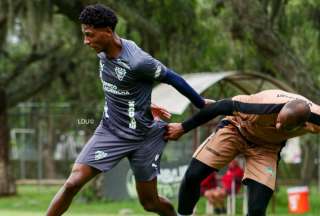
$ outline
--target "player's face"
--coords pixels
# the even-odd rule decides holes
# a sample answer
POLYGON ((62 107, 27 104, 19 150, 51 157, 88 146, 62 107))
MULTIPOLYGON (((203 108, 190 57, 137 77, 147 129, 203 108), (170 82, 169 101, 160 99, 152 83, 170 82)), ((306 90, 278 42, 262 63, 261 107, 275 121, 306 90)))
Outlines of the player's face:
POLYGON ((110 42, 112 35, 112 30, 109 28, 108 27, 104 28, 94 28, 93 26, 82 24, 81 26, 84 37, 84 44, 89 46, 95 50, 98 53, 104 50, 106 50, 110 42))
POLYGON ((276 122, 276 128, 279 130, 287 132, 293 132, 298 130, 305 126, 303 125, 305 124, 301 124, 297 122, 297 119, 292 116, 291 116, 287 113, 285 111, 281 111, 278 115, 276 122))

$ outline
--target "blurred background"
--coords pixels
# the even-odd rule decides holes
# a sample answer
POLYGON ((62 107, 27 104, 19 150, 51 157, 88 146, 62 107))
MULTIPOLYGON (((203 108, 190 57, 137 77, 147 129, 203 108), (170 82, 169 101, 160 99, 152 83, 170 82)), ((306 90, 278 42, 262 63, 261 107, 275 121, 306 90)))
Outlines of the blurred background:
MULTIPOLYGON (((83 45, 81 30, 78 20, 79 13, 85 5, 98 2, 89 0, 32 0, 28 1, 14 0, 0 0, 0 215, 29 215, 43 215, 52 197, 67 176, 76 157, 99 123, 102 115, 104 98, 98 74, 98 60, 94 51, 83 45)), ((187 78, 196 73, 203 73, 202 77, 215 76, 201 92, 206 97, 216 99, 227 97, 242 93, 253 93, 262 89, 273 88, 280 88, 300 93, 320 105, 320 2, 316 0, 134 0, 99 0, 116 11, 120 19, 116 31, 120 36, 134 41, 141 47, 166 65, 187 78), (226 74, 230 70, 233 74, 226 74)), ((278 191, 268 212, 278 215, 288 213, 286 187, 301 185, 310 186, 311 214, 319 213, 320 169, 320 145, 319 135, 308 135, 292 141, 292 149, 285 152, 279 166, 278 191)), ((123 160, 115 170, 96 179, 79 194, 72 215, 80 215, 86 212, 95 212, 99 215, 116 214, 127 209, 123 214, 145 214, 135 199, 134 182, 126 160, 123 160), (111 211, 110 202, 116 206, 120 203, 116 210, 111 211)), ((162 159, 162 173, 159 179, 159 191, 175 201, 180 181, 194 150, 214 129, 217 121, 213 121, 199 129, 185 136, 178 142, 169 142, 162 159)), ((188 104, 180 113, 174 114, 172 121, 181 121, 196 110, 188 104)), ((160 90, 159 97, 153 97, 153 102, 161 104, 162 99, 160 90)), ((204 211, 203 206, 198 208, 201 215, 204 211)))

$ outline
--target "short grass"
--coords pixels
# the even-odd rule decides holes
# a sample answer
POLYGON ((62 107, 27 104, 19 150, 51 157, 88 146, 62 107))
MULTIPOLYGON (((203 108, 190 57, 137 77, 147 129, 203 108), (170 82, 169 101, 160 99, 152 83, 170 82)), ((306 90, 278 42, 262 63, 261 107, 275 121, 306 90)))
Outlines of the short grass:
MULTIPOLYGON (((22 216, 30 216, 28 215, 36 216, 40 215, 44 216, 47 208, 51 200, 56 192, 58 191, 59 187, 55 186, 18 186, 18 195, 10 197, 0 198, 0 216, 13 216, 17 215, 22 216)), ((119 212, 130 212, 130 215, 153 215, 145 213, 143 209, 140 206, 137 200, 130 200, 118 202, 97 201, 88 203, 83 202, 80 198, 76 198, 72 204, 66 216, 104 216, 119 215, 119 212)))
MULTIPOLYGON (((18 196, 4 197, 0 198, 0 216, 44 216, 47 207, 55 193, 58 191, 59 187, 55 186, 18 186, 18 196)), ((132 215, 147 216, 154 215, 156 214, 146 213, 139 204, 137 200, 131 200, 118 202, 104 201, 98 201, 87 203, 78 198, 75 199, 67 213, 64 215, 69 216, 102 216, 125 215, 132 215)), ((280 215, 283 216, 288 215, 286 187, 281 187, 279 191, 277 192, 275 202, 275 213, 272 214, 272 202, 269 203, 268 215, 280 215)), ((316 216, 320 215, 320 194, 313 188, 310 194, 310 199, 311 211, 307 214, 303 215, 316 216)), ((204 215, 205 204, 205 200, 201 199, 197 207, 197 211, 198 215, 204 215)), ((238 213, 241 213, 241 198, 237 198, 237 203, 238 213)), ((178 204, 174 201, 175 206, 178 204)))

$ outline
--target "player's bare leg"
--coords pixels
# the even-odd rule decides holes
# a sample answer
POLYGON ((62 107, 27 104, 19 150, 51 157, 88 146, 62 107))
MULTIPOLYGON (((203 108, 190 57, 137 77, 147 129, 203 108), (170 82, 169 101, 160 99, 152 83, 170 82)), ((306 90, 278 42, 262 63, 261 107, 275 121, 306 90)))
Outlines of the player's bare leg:
POLYGON ((146 211, 154 212, 162 216, 176 216, 176 213, 173 206, 167 198, 161 197, 158 195, 157 186, 157 178, 152 179, 154 180, 144 182, 138 181, 136 184, 136 188, 138 193, 139 199, 140 202, 146 211))
POLYGON ((73 198, 82 187, 90 180, 98 174, 100 173, 100 171, 94 168, 87 165, 81 164, 75 164, 73 167, 70 175, 64 184, 55 196, 51 202, 46 214, 48 216, 59 216, 63 214, 68 208, 70 205, 73 198))

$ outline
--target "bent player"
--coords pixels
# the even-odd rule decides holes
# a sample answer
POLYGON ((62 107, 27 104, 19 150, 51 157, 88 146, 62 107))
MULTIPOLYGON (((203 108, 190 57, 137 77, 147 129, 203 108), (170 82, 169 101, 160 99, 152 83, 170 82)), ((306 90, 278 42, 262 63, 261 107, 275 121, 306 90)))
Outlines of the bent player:
POLYGON ((183 179, 179 193, 178 215, 184 216, 191 215, 194 207, 199 198, 200 183, 204 179, 213 171, 217 171, 226 165, 238 155, 243 154, 246 161, 245 170, 243 181, 248 186, 248 216, 261 216, 265 215, 266 209, 274 190, 277 171, 277 166, 280 151, 288 139, 308 133, 320 133, 320 107, 308 99, 303 96, 279 90, 267 90, 251 95, 239 95, 232 98, 218 101, 206 107, 190 118, 182 123, 173 123, 168 125, 168 130, 166 138, 176 140, 182 135, 195 128, 220 115, 227 115, 219 124, 215 133, 210 136, 196 151, 183 179))

